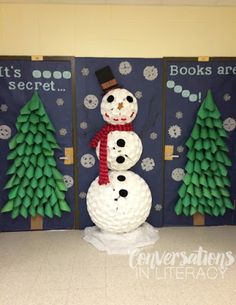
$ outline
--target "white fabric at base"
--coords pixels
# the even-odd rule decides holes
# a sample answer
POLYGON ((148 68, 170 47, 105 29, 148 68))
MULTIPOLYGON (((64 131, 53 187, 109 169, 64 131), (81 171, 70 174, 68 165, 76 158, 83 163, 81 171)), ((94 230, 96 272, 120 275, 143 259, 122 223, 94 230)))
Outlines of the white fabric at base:
POLYGON ((133 231, 128 233, 116 234, 105 232, 101 230, 96 226, 90 227, 85 228, 84 233, 84 240, 85 240, 93 245, 98 249, 102 251, 107 251, 108 254, 121 254, 126 255, 135 249, 141 247, 152 245, 159 239, 158 229, 145 222, 144 224, 133 231))

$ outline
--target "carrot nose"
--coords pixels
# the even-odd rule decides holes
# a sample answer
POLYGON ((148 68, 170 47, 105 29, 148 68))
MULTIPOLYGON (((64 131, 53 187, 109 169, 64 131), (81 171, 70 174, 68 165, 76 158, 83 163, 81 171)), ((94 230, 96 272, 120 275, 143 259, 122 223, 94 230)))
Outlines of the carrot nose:
POLYGON ((124 107, 123 104, 123 102, 119 103, 118 102, 118 107, 116 107, 120 110, 124 107))

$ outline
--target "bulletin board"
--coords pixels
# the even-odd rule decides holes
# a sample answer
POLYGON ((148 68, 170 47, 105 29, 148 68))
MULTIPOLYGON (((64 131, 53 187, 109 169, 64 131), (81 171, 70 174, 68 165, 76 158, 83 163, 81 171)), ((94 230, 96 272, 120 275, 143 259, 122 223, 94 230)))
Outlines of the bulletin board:
MULTIPOLYGON (((228 155, 232 162, 228 175, 231 182, 230 193, 232 201, 235 207, 236 199, 236 180, 235 176, 236 170, 236 72, 236 58, 218 58, 202 59, 208 61, 202 61, 197 58, 165 58, 165 92, 164 96, 165 112, 165 144, 174 146, 174 153, 177 157, 170 161, 165 161, 164 212, 164 225, 192 225, 193 221, 192 217, 176 216, 174 209, 178 199, 177 192, 181 184, 184 173, 184 168, 187 161, 187 149, 185 143, 189 137, 195 121, 197 112, 206 95, 207 91, 211 90, 216 104, 220 112, 224 128, 228 132, 228 137, 226 143, 229 149, 228 155)), ((205 215, 205 225, 212 225, 235 224, 236 220, 235 210, 228 210, 224 216, 217 217, 205 215)))
MULTIPOLYGON (((9 178, 6 173, 11 164, 11 160, 7 160, 9 149, 8 141, 16 132, 16 120, 20 110, 32 97, 33 93, 37 91, 40 97, 48 115, 56 131, 55 135, 57 142, 61 149, 55 150, 55 157, 58 169, 63 175, 68 185, 68 190, 66 194, 66 200, 70 203, 71 213, 63 213, 62 217, 56 217, 52 218, 44 217, 41 229, 69 229, 74 227, 74 170, 73 165, 64 165, 64 147, 73 147, 72 126, 72 58, 51 58, 43 58, 43 60, 35 61, 28 57, 0 57, 0 116, 1 134, 0 143, 1 147, 0 160, 1 167, 0 184, 1 193, 0 200, 1 209, 6 202, 8 197, 8 192, 4 188, 9 178)), ((0 231, 6 231, 31 230, 31 218, 18 217, 12 220, 10 213, 0 213, 0 231)))

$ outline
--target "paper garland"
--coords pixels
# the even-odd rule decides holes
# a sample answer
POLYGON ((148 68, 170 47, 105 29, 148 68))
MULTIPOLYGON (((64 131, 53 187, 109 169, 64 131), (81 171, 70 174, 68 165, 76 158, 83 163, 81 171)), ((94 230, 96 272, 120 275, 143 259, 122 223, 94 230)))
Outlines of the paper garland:
POLYGON ((190 137, 185 144, 189 150, 187 154, 188 161, 185 168, 186 175, 178 192, 180 198, 175 207, 175 211, 177 215, 183 214, 186 216, 191 216, 198 212, 202 214, 208 214, 212 216, 222 216, 226 213, 226 208, 233 209, 233 205, 230 199, 230 195, 228 189, 230 182, 227 176, 227 167, 233 165, 227 155, 228 149, 224 141, 227 136, 227 134, 223 128, 223 124, 220 118, 220 113, 215 104, 210 89, 206 97, 197 114, 197 118, 190 137))
POLYGON ((17 119, 16 125, 18 132, 9 142, 10 153, 6 159, 14 161, 7 172, 7 174, 12 176, 4 187, 9 190, 8 197, 8 201, 0 212, 11 212, 11 217, 14 219, 21 215, 25 218, 29 216, 35 217, 36 215, 47 216, 52 219, 54 215, 61 217, 63 211, 70 212, 70 208, 65 199, 65 193, 67 190, 62 174, 57 170, 54 155, 54 149, 60 149, 53 134, 55 130, 51 122, 37 93, 35 93, 30 101, 21 109, 20 114, 17 119))

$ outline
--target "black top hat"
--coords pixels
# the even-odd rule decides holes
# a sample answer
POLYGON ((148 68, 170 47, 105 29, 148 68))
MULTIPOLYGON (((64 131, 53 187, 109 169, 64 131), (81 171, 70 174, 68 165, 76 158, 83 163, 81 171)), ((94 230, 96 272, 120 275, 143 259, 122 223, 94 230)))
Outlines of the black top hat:
POLYGON ((105 66, 105 67, 96 71, 95 72, 97 78, 99 82, 102 89, 105 93, 108 92, 108 91, 119 87, 118 83, 114 76, 110 67, 111 66, 105 66))

